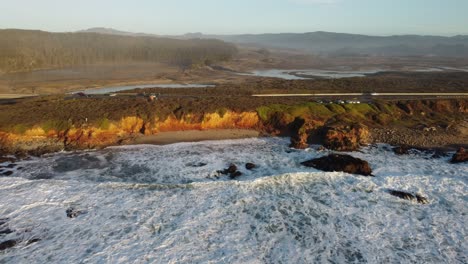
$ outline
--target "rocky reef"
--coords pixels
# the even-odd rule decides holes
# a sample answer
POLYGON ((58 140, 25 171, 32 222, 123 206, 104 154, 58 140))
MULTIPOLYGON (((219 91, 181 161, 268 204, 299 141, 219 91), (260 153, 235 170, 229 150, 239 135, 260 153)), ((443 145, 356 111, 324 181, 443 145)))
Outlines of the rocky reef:
POLYGON ((372 170, 368 162, 348 155, 334 154, 330 154, 330 155, 318 158, 303 162, 301 164, 307 167, 312 167, 324 171, 331 172, 338 171, 366 176, 372 176, 372 170))

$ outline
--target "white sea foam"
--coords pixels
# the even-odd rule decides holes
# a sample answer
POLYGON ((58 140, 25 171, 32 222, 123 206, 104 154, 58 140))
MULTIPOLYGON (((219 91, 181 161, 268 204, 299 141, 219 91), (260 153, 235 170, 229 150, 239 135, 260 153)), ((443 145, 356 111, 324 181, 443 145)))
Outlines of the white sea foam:
POLYGON ((375 178, 361 177, 339 172, 327 173, 301 166, 299 162, 328 153, 313 150, 299 151, 289 149, 287 139, 246 139, 192 143, 183 143, 165 146, 132 146, 113 148, 95 152, 63 153, 21 162, 24 169, 9 177, 0 178, 0 218, 7 219, 7 225, 14 233, 0 235, 0 242, 11 239, 23 241, 16 246, 0 253, 0 262, 23 263, 73 263, 77 262, 106 263, 184 263, 320 263, 324 262, 415 263, 467 263, 467 223, 468 168, 466 164, 449 165, 448 158, 430 159, 428 155, 419 154, 399 156, 385 150, 385 146, 370 147, 352 155, 369 161, 374 170, 375 178), (421 205, 391 196, 385 191, 389 188, 420 193, 429 198, 429 205, 421 205), (231 163, 237 164, 243 175, 234 181, 225 176, 216 177, 216 171, 227 167, 231 163), (70 206, 84 213, 75 218, 67 218, 65 211, 70 206), (250 172, 243 167, 246 162, 254 162, 258 167, 250 172), (27 241, 35 238, 42 240, 28 245, 27 241))

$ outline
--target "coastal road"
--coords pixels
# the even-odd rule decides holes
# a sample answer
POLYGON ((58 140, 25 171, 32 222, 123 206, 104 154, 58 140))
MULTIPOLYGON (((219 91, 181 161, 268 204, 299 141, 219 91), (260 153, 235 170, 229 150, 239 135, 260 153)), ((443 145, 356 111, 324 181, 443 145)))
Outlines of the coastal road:
POLYGON ((411 97, 415 96, 430 97, 451 97, 449 98, 458 97, 468 97, 468 93, 371 93, 373 94, 365 93, 315 93, 311 94, 254 94, 251 96, 258 97, 337 97, 341 96, 348 97, 357 96, 361 97, 365 96, 378 97, 411 97))

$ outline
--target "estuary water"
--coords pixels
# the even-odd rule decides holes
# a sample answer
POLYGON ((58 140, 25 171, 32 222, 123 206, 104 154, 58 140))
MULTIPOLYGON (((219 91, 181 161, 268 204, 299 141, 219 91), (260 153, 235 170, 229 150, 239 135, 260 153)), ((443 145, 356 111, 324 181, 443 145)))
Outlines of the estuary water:
POLYGON ((215 87, 215 85, 201 84, 145 84, 141 85, 131 85, 113 86, 97 88, 87 89, 81 92, 88 94, 95 95, 113 93, 123 91, 133 90, 139 88, 170 88, 174 89, 181 88, 210 88, 215 87))
POLYGON ((0 263, 354 263, 468 263, 467 228, 468 168, 466 164, 449 164, 449 157, 432 158, 430 154, 417 153, 405 156, 397 156, 385 145, 372 146, 351 154, 370 163, 376 177, 363 177, 340 172, 323 172, 302 166, 299 162, 329 154, 315 149, 295 150, 288 148, 288 139, 274 138, 249 139, 182 143, 163 146, 144 145, 107 148, 103 150, 71 153, 60 153, 19 162, 12 175, 0 178, 0 230, 7 228, 12 232, 0 233, 0 241, 15 240, 18 245, 0 252, 0 263), (429 204, 423 205, 388 195, 387 189, 393 189, 418 193, 429 199, 429 204), (232 164, 236 164, 242 175, 233 180, 216 172, 232 164), (257 164, 255 169, 247 170, 244 165, 249 162, 257 164), (67 209, 77 213, 67 218, 67 209))

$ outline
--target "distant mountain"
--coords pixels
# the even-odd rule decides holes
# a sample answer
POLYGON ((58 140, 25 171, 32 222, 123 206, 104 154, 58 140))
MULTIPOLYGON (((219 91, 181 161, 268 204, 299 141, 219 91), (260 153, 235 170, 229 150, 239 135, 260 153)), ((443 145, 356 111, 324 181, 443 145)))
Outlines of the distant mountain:
POLYGON ((215 35, 203 36, 207 38, 214 38, 234 43, 252 44, 266 47, 289 48, 307 51, 315 54, 338 55, 360 55, 383 56, 443 56, 468 57, 468 36, 443 37, 439 36, 402 35, 390 36, 372 36, 351 34, 324 32, 311 32, 299 34, 293 33, 271 34, 247 35, 215 35))
POLYGON ((153 34, 140 33, 136 33, 124 31, 122 31, 110 28, 98 27, 94 27, 96 28, 90 28, 85 30, 77 31, 80 33, 95 33, 113 35, 127 36, 148 37, 160 37, 160 36, 153 34))
POLYGON ((238 44, 247 44, 262 47, 295 49, 305 51, 311 53, 324 55, 349 56, 433 56, 456 57, 468 57, 468 36, 464 35, 459 35, 451 37, 414 35, 373 36, 354 34, 338 33, 318 31, 319 32, 297 33, 259 34, 223 35, 207 35, 200 33, 188 33, 184 35, 174 36, 161 36, 150 34, 125 32, 113 29, 99 28, 87 29, 86 32, 132 36, 142 36, 165 37, 180 39, 217 39, 238 44))

